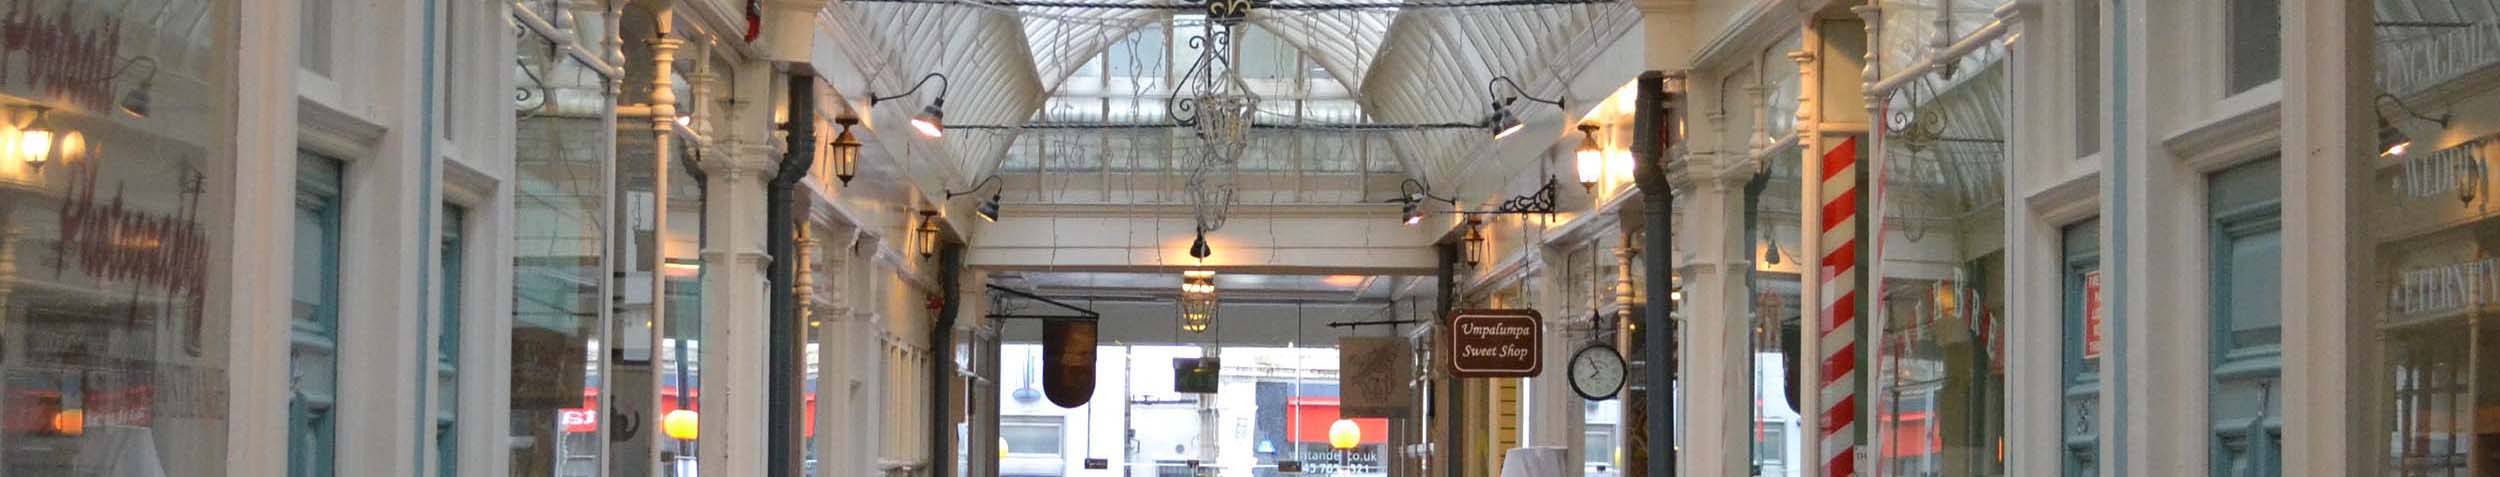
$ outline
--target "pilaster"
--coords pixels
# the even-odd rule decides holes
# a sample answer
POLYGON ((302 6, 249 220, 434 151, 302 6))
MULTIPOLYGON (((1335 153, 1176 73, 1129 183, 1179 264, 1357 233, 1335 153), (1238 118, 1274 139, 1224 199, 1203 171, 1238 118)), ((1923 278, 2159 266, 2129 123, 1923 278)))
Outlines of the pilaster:
POLYGON ((765 253, 765 188, 777 158, 770 144, 726 139, 758 136, 770 127, 770 109, 759 107, 771 98, 769 82, 749 76, 769 76, 769 68, 750 67, 741 67, 733 105, 714 127, 725 132, 701 164, 706 179, 705 229, 710 236, 702 253, 705 271, 702 280, 705 323, 701 359, 705 371, 700 386, 705 411, 699 422, 702 443, 698 450, 699 468, 705 477, 749 476, 766 474, 767 379, 768 319, 765 270, 772 258, 765 253))
POLYGON ((1693 155, 1688 158, 1678 200, 1683 206, 1677 226, 1676 247, 1692 255, 1675 268, 1685 297, 1677 306, 1683 328, 1679 375, 1683 385, 1684 437, 1678 472, 1693 475, 1751 475, 1754 396, 1750 270, 1752 262, 1745 221, 1747 212, 1744 187, 1753 170, 1746 161, 1723 155, 1693 155))

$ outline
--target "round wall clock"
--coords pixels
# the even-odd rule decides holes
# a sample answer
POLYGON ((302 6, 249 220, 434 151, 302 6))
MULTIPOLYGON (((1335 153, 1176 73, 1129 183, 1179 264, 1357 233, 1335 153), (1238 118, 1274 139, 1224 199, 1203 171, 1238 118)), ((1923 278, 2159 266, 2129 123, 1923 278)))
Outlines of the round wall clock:
POLYGON ((1599 401, 1611 399, 1617 395, 1625 380, 1627 366, 1620 353, 1613 347, 1601 344, 1586 346, 1574 355, 1569 364, 1569 381, 1575 391, 1586 399, 1599 401))

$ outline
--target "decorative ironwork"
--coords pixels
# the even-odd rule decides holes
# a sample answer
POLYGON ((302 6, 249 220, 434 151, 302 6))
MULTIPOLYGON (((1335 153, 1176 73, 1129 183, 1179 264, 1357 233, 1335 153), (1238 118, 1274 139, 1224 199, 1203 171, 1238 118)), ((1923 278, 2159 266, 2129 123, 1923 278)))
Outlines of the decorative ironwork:
POLYGON ((1206 0, 1209 20, 1203 24, 1200 33, 1189 38, 1188 45, 1200 51, 1199 58, 1186 70, 1167 100, 1171 107, 1166 111, 1174 124, 1191 128, 1195 136, 1204 143, 1196 160, 1190 167, 1186 188, 1198 230, 1202 233, 1220 229, 1237 199, 1234 179, 1237 175, 1239 159, 1247 146, 1260 98, 1241 78, 1231 62, 1234 52, 1234 30, 1253 8, 1250 0, 1206 0))
POLYGON ((1490 214, 1541 214, 1550 215, 1555 213, 1556 193, 1556 180, 1550 177, 1537 192, 1529 195, 1517 196, 1505 201, 1490 214))

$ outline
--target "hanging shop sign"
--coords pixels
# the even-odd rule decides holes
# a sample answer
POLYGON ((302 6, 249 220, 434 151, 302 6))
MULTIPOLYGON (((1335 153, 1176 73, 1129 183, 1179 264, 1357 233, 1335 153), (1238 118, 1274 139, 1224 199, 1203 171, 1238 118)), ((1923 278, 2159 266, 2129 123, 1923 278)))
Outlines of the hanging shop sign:
POLYGON ((1450 374, 1462 378, 1495 378, 1532 377, 1541 373, 1541 316, 1533 310, 1497 310, 1484 309, 1457 311, 1444 331, 1449 337, 1448 361, 1450 374))
POLYGON ((1410 380, 1412 353, 1404 338, 1386 337, 1348 337, 1339 339, 1341 406, 1342 418, 1390 418, 1407 416, 1407 405, 1411 399, 1411 390, 1407 385, 1410 380))
POLYGON ((1175 375, 1174 384, 1174 391, 1180 393, 1211 394, 1217 393, 1220 367, 1220 358, 1175 358, 1173 363, 1175 375))
POLYGON ((2096 270, 2084 275, 2085 328, 2083 332, 2082 357, 2086 359, 2096 359, 2101 356, 2104 340, 2104 326, 2101 272, 2096 270))
POLYGON ((1063 408, 1075 408, 1089 402, 1094 393, 1096 384, 1096 344, 1098 340, 1098 323, 1091 320, 1049 320, 1044 325, 1044 392, 1051 402, 1063 408))

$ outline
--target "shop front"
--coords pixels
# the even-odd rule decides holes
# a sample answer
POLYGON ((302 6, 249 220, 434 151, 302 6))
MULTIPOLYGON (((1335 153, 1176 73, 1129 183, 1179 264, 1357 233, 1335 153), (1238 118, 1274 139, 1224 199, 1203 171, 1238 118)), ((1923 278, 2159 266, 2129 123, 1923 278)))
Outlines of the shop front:
MULTIPOLYGON (((0 475, 162 475, 163 469, 220 469, 226 458, 228 317, 212 308, 225 261, 213 256, 230 230, 232 156, 220 147, 234 132, 227 114, 233 92, 219 50, 231 5, 216 1, 163 2, 112 9, 99 4, 13 1, 0 22, 0 124, 0 410, 0 475)), ((295 305, 297 324, 311 338, 334 309, 336 294, 307 293, 295 305)), ((329 369, 310 362, 298 372, 316 376, 297 394, 310 397, 325 393, 317 376, 329 369)), ((320 222, 324 205, 317 197, 298 209, 299 221, 320 222)), ((297 346, 306 355, 320 355, 318 339, 306 339, 297 346)), ((335 259, 314 254, 299 260, 335 259)))

